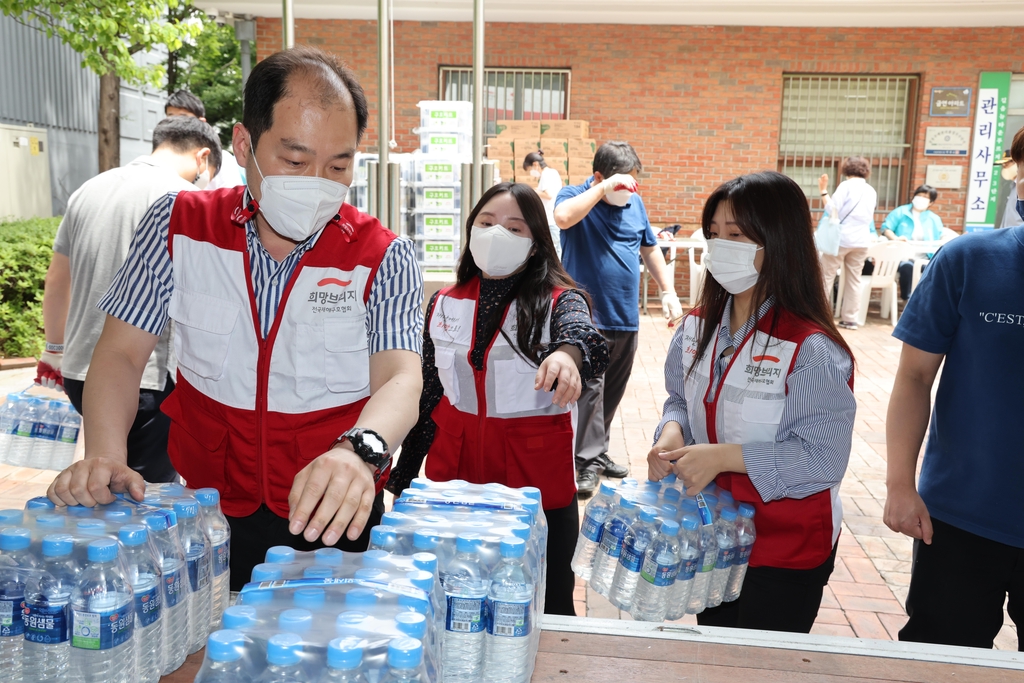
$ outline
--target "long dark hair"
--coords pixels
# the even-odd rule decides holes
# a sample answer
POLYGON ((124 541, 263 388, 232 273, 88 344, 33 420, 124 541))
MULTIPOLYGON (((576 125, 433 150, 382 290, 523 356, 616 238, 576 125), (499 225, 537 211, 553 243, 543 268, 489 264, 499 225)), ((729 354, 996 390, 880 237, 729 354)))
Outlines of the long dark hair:
MULTIPOLYGON (((823 278, 813 237, 812 221, 806 196, 798 184, 785 175, 769 171, 741 176, 722 184, 712 192, 703 209, 702 224, 705 239, 710 237, 710 226, 718 206, 723 201, 729 201, 738 227, 743 234, 764 248, 763 263, 752 297, 756 308, 770 296, 775 300, 770 330, 773 337, 777 327, 779 310, 784 310, 817 326, 853 358, 852 352, 836 327, 823 285, 823 278)), ((700 319, 698 348, 691 370, 708 349, 716 334, 717 321, 722 319, 730 294, 708 273, 699 296, 698 306, 700 319)))
POLYGON ((535 190, 526 184, 503 182, 487 189, 470 214, 465 227, 464 245, 457 271, 457 283, 462 286, 481 274, 469 248, 472 228, 482 208, 494 197, 506 193, 511 194, 516 201, 529 228, 534 242, 533 252, 528 259, 517 286, 512 288, 485 324, 485 339, 491 340, 500 328, 506 306, 515 298, 517 305, 517 329, 515 342, 508 338, 504 330, 500 330, 505 339, 526 358, 538 365, 545 347, 540 342, 551 305, 551 296, 554 289, 576 289, 577 285, 561 265, 554 247, 544 207, 535 190))

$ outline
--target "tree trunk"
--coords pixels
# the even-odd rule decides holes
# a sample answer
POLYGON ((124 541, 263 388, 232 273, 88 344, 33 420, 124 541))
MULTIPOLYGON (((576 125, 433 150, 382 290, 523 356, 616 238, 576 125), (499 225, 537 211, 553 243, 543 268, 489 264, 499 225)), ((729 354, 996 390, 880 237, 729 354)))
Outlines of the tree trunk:
POLYGON ((114 72, 100 76, 100 90, 98 114, 98 151, 99 173, 120 166, 120 79, 114 72))

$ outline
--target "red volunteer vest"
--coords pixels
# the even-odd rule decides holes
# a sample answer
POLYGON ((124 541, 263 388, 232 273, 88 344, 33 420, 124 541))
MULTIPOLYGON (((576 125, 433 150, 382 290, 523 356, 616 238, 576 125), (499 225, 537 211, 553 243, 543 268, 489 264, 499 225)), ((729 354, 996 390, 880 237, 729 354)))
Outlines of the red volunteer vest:
MULTIPOLYGON (((480 280, 475 277, 470 283, 441 289, 427 326, 435 347, 435 361, 446 393, 431 415, 438 427, 426 461, 426 476, 437 481, 461 479, 474 483, 501 483, 512 487, 535 486, 541 490, 543 509, 556 509, 569 505, 576 491, 574 458, 575 430, 575 409, 562 409, 551 404, 551 393, 533 390, 533 382, 537 368, 516 354, 499 331, 485 352, 484 370, 475 370, 468 355, 475 344, 476 317, 480 280)), ((516 341, 514 303, 503 314, 503 327, 511 340, 516 341)), ((553 291, 552 306, 562 292, 553 291)), ((545 322, 545 340, 550 325, 545 322)))
POLYGON ((338 220, 328 224, 313 247, 302 256, 284 288, 275 319, 265 339, 261 335, 252 282, 244 221, 248 216, 240 211, 244 186, 214 191, 179 193, 171 213, 168 246, 174 270, 174 289, 169 311, 175 326, 175 349, 179 365, 176 387, 161 408, 172 420, 167 448, 173 464, 191 488, 212 487, 220 490, 223 512, 232 517, 250 516, 263 502, 278 516, 288 517, 288 497, 296 473, 328 450, 338 436, 354 424, 369 395, 369 360, 365 308, 374 276, 394 235, 377 221, 344 203, 338 220))

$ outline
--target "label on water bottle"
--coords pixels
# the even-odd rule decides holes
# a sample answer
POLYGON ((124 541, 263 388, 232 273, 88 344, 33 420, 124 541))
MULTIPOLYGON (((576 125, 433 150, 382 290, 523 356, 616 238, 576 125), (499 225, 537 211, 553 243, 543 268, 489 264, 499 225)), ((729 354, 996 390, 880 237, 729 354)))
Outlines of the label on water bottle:
POLYGON ((509 602, 494 600, 489 600, 489 608, 488 633, 493 636, 512 637, 525 637, 529 635, 531 630, 530 615, 530 601, 522 602, 509 602))
POLYGON ((720 548, 718 554, 715 569, 729 569, 733 564, 736 557, 736 550, 735 546, 730 548, 720 548))
POLYGON ((582 535, 589 540, 596 543, 600 543, 602 539, 603 523, 598 521, 592 515, 585 514, 581 529, 582 535))
POLYGON ((59 424, 37 422, 32 425, 32 437, 40 439, 53 441, 56 440, 59 427, 59 424))
POLYGON ((26 641, 42 644, 56 644, 66 642, 68 637, 66 606, 36 605, 29 605, 24 614, 24 636, 26 641))
POLYGON ((18 421, 18 423, 13 433, 17 436, 31 438, 33 433, 33 427, 34 423, 32 421, 23 419, 18 421))
POLYGON ((472 598, 447 596, 447 605, 446 630, 458 633, 479 633, 484 631, 487 624, 485 602, 484 598, 472 598))
POLYGON ((608 530, 608 533, 603 533, 600 543, 601 551, 612 558, 618 558, 621 551, 623 541, 623 537, 617 534, 615 528, 608 530))
POLYGON ((715 568, 715 564, 717 559, 717 555, 706 550, 703 554, 701 562, 699 566, 699 572, 703 573, 710 572, 715 568))
POLYGON ((688 558, 682 558, 677 575, 677 581, 684 581, 693 579, 701 564, 702 559, 699 555, 698 557, 688 558))
POLYGON ((99 613, 74 610, 71 613, 72 628, 71 647, 88 650, 106 650, 116 648, 131 638, 135 620, 135 615, 131 605, 125 605, 118 609, 99 613))
POLYGON ((660 587, 669 586, 675 581, 679 567, 678 563, 669 565, 661 564, 651 555, 645 558, 641 572, 641 577, 649 583, 660 587))
POLYGON ((202 544, 192 544, 187 563, 188 572, 191 588, 194 593, 206 588, 210 581, 209 572, 209 564, 204 552, 205 548, 202 544))
POLYGON ((22 635, 24 632, 23 616, 25 608, 24 596, 5 596, 5 598, 0 600, 0 637, 6 637, 22 635))
POLYGON ((79 428, 74 426, 66 425, 61 425, 57 435, 57 441, 64 443, 73 444, 77 442, 79 433, 79 428))
POLYGON ((636 545, 636 537, 627 537, 623 543, 619 559, 619 563, 628 571, 633 572, 639 572, 644 558, 644 549, 638 549, 636 545))
POLYGON ((158 586, 157 585, 145 592, 137 592, 135 595, 135 609, 140 623, 140 627, 147 627, 159 619, 161 607, 161 603, 158 586))
POLYGON ((229 540, 225 541, 213 547, 213 554, 214 576, 219 577, 229 570, 229 559, 230 555, 229 540))
POLYGON ((734 560, 734 564, 739 565, 748 564, 752 549, 753 544, 739 546, 738 548, 736 556, 734 560))
POLYGON ((163 577, 164 587, 164 601, 168 609, 176 606, 181 599, 183 590, 181 573, 178 569, 174 571, 164 573, 163 577))
POLYGON ((712 512, 708 507, 702 493, 698 493, 696 497, 698 508, 698 513, 702 525, 705 526, 713 525, 713 516, 712 512))

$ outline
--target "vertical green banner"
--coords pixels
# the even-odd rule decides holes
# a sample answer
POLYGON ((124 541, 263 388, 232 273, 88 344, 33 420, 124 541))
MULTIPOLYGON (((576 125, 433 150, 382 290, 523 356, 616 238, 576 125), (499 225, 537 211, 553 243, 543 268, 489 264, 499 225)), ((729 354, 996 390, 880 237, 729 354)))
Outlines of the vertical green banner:
POLYGON ((1002 155, 1011 78, 1011 72, 981 72, 973 132, 972 154, 967 181, 967 200, 965 216, 965 232, 993 229, 997 208, 998 179, 1000 170, 994 164, 1002 155))

